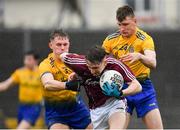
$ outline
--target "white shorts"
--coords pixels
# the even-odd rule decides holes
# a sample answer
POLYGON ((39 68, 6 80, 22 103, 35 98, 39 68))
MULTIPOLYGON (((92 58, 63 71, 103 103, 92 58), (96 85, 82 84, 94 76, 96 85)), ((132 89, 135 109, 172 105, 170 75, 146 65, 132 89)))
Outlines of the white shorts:
POLYGON ((99 107, 95 109, 92 109, 90 110, 91 118, 94 130, 95 129, 108 129, 109 127, 108 120, 112 114, 116 113, 117 112, 126 113, 127 106, 126 105, 126 99, 120 100, 113 98, 111 98, 107 100, 106 103, 99 107))

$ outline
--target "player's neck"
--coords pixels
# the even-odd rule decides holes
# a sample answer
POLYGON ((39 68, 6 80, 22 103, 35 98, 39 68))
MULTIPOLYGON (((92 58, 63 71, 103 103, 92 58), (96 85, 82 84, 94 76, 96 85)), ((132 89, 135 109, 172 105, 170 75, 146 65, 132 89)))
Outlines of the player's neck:
POLYGON ((31 67, 30 66, 26 66, 24 67, 31 71, 35 70, 35 69, 37 66, 36 65, 31 67))
POLYGON ((61 62, 60 57, 59 59, 59 55, 54 54, 54 57, 55 61, 60 62, 61 62))

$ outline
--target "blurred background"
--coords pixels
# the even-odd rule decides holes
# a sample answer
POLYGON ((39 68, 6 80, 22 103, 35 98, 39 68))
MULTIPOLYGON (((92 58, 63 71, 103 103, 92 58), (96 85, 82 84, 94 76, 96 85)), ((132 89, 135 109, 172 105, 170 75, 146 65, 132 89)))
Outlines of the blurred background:
MULTIPOLYGON (((123 5, 127 4, 133 7, 138 21, 138 25, 152 36, 155 42, 158 64, 157 69, 152 71, 151 76, 156 90, 163 121, 165 128, 180 128, 180 102, 179 104, 180 96, 180 86, 179 82, 180 78, 180 70, 179 66, 180 60, 180 15, 180 0, 0 0, 0 81, 2 81, 9 77, 12 72, 17 68, 23 66, 23 53, 32 49, 38 51, 42 59, 46 57, 49 52, 48 45, 49 33, 55 29, 62 28, 69 33, 71 42, 71 52, 82 53, 82 54, 91 46, 95 44, 101 45, 107 35, 117 30, 116 18, 115 17, 117 8, 123 5)), ((0 128, 13 128, 16 124, 17 108, 18 102, 17 97, 18 87, 14 87, 8 91, 0 93, 0 128)), ((145 128, 141 120, 136 118, 136 114, 135 112, 129 128, 145 128)), ((42 119, 36 128, 43 126, 42 119)), ((85 92, 81 92, 85 100, 86 100, 85 92)))

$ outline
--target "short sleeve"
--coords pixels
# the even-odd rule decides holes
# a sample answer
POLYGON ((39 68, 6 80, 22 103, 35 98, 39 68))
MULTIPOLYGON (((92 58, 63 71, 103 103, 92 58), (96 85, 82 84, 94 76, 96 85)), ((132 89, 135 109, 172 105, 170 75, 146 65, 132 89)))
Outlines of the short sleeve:
POLYGON ((11 78, 12 78, 14 83, 19 83, 20 81, 19 75, 19 71, 17 70, 14 72, 13 73, 11 76, 11 78))
POLYGON ((103 42, 102 46, 105 50, 107 53, 111 53, 111 45, 109 39, 108 41, 108 36, 103 42))
POLYGON ((153 50, 154 51, 155 50, 154 43, 153 39, 151 38, 149 38, 145 40, 142 46, 143 51, 148 50, 153 50))
POLYGON ((39 73, 41 78, 45 73, 51 73, 51 69, 50 69, 49 65, 44 62, 41 62, 39 66, 39 73))

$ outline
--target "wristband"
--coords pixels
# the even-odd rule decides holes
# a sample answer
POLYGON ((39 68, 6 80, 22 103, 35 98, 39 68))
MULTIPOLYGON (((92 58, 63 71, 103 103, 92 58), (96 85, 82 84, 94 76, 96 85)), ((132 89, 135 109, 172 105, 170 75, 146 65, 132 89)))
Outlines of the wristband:
POLYGON ((80 84, 78 80, 74 80, 76 81, 70 81, 65 83, 65 89, 75 91, 79 91, 80 84))

